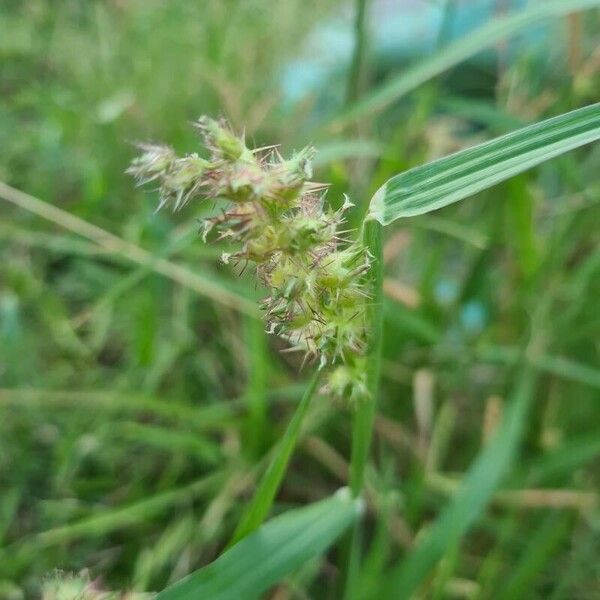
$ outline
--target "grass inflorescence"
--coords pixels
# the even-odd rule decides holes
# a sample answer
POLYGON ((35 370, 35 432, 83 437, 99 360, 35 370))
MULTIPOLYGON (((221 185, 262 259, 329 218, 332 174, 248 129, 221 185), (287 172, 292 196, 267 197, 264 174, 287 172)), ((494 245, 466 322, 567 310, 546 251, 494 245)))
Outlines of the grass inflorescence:
POLYGON ((364 277, 370 266, 369 254, 361 239, 353 240, 343 237, 351 231, 343 231, 346 210, 353 206, 347 197, 340 209, 327 208, 325 201, 326 185, 310 181, 315 150, 309 145, 286 161, 275 147, 248 149, 243 138, 234 134, 226 122, 203 117, 195 123, 211 156, 205 159, 194 153, 180 158, 167 146, 141 145, 142 154, 133 161, 128 171, 140 184, 157 183, 159 192, 159 208, 170 206, 176 211, 194 200, 223 200, 227 203, 219 215, 203 219, 203 239, 211 233, 238 246, 236 251, 222 254, 222 261, 245 269, 248 263, 255 264, 257 277, 270 294, 261 302, 269 332, 289 341, 291 351, 302 351, 306 360, 316 360, 320 368, 328 367, 326 389, 333 397, 343 397, 354 401, 368 397, 366 382, 365 355, 367 344, 367 303, 369 296, 364 277))

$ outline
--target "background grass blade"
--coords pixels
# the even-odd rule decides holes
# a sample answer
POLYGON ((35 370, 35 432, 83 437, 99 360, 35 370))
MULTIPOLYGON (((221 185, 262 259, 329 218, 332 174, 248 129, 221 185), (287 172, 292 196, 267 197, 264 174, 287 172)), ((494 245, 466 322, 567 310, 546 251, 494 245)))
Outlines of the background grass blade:
POLYGON ((600 6, 600 0, 555 0, 532 6, 505 17, 495 19, 450 45, 446 46, 429 58, 408 69, 368 95, 353 107, 337 116, 330 125, 333 128, 340 128, 359 118, 383 109, 415 89, 427 81, 497 43, 510 37, 530 26, 538 24, 545 19, 557 17, 576 11, 600 6))
POLYGON ((423 214, 463 199, 568 151, 599 139, 600 135, 600 102, 535 124, 425 165, 408 170, 388 180, 376 193, 371 201, 370 212, 373 218, 386 225, 399 218, 423 214))
POLYGON ((410 598, 448 549, 456 546, 461 538, 479 517, 503 478, 515 457, 524 428, 528 409, 534 396, 535 375, 533 369, 528 366, 524 370, 517 385, 512 402, 495 437, 489 442, 467 474, 461 488, 418 546, 406 559, 402 560, 397 570, 390 575, 389 584, 386 589, 385 598, 410 598))
POLYGON ((157 600, 182 600, 204 598, 215 600, 232 600, 257 598, 279 580, 311 558, 323 553, 359 515, 362 507, 362 500, 352 499, 348 489, 342 489, 332 497, 300 509, 291 510, 267 523, 226 552, 213 563, 158 594, 157 600))
POLYGON ((232 545, 259 527, 268 514, 278 490, 297 441, 303 419, 308 409, 319 379, 320 371, 317 371, 312 378, 284 435, 277 446, 275 454, 257 489, 250 505, 241 520, 230 543, 232 545))
POLYGON ((222 304, 251 315, 256 315, 257 311, 253 303, 205 277, 182 266, 153 255, 149 252, 70 213, 10 186, 0 181, 0 198, 88 239, 108 251, 149 269, 222 304))
POLYGON ((529 542, 522 552, 522 556, 517 568, 508 576, 505 586, 499 591, 497 596, 498 600, 511 600, 528 597, 530 589, 534 589, 534 583, 544 565, 550 561, 560 544, 568 534, 570 524, 573 519, 569 513, 554 511, 549 514, 531 538, 529 542))

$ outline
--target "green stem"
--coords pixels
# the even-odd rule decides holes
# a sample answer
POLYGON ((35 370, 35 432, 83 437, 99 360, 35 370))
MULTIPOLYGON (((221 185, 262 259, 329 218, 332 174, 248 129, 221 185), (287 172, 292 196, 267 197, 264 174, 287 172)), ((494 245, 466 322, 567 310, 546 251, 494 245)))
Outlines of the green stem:
MULTIPOLYGON (((370 327, 367 357, 367 384, 370 396, 359 403, 353 418, 352 443, 350 471, 350 488, 353 496, 357 497, 362 493, 364 486, 365 470, 370 450, 379 384, 382 347, 383 303, 383 235, 381 224, 367 217, 363 224, 362 231, 363 242, 368 249, 372 259, 372 264, 369 271, 371 299, 368 318, 370 327)), ((357 584, 359 575, 361 538, 360 523, 357 522, 347 540, 344 561, 344 600, 357 600, 357 584)))
POLYGON ((383 241, 382 226, 376 221, 369 219, 363 223, 363 240, 372 257, 372 264, 369 271, 371 300, 369 307, 369 321, 370 325, 369 344, 367 359, 367 383, 370 397, 359 404, 355 413, 353 423, 350 475, 350 487, 353 495, 358 497, 364 486, 364 474, 370 448, 378 393, 381 362, 383 311, 383 241))
POLYGON ((301 426, 315 392, 320 375, 320 370, 316 370, 286 430, 277 447, 273 458, 258 487, 250 504, 246 510, 229 544, 231 546, 260 526, 269 513, 286 471, 300 432, 301 426))
POLYGON ((347 105, 352 105, 359 98, 364 78, 365 56, 367 37, 367 0, 356 0, 355 35, 355 45, 349 75, 346 99, 347 105))

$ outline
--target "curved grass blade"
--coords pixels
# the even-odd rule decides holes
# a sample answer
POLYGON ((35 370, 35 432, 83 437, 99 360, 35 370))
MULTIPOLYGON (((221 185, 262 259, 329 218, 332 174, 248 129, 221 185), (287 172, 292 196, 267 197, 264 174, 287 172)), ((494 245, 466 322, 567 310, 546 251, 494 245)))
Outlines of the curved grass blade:
POLYGON ((331 497, 303 508, 291 510, 271 520, 227 551, 212 563, 158 594, 157 600, 194 600, 202 598, 213 600, 251 600, 258 597, 280 580, 308 560, 323 553, 361 513, 363 504, 361 499, 353 499, 348 489, 344 488, 331 497))
POLYGON ((383 109, 436 76, 503 40, 516 34, 529 26, 537 24, 548 18, 559 17, 569 13, 600 6, 600 0, 552 0, 523 9, 505 17, 498 18, 482 26, 461 39, 443 48, 430 57, 409 68, 367 96, 351 108, 332 120, 329 126, 333 129, 339 129, 361 117, 383 109))
POLYGON ((414 593, 448 549, 456 546, 462 537, 481 515, 511 464, 514 460, 522 437, 529 407, 533 400, 536 376, 533 368, 527 365, 522 372, 511 403, 495 436, 482 451, 465 477, 463 484, 449 505, 429 530, 415 550, 405 558, 391 574, 383 598, 412 598, 414 593))
POLYGON ((441 159, 406 171, 389 179, 376 193, 371 200, 370 216, 385 225, 399 218, 420 215, 456 202, 575 148, 600 139, 600 103, 598 103, 543 121, 441 159))
POLYGON ((231 546, 259 527, 268 514, 283 478, 300 432, 301 425, 315 391, 321 371, 317 370, 310 382, 296 411, 277 447, 273 459, 263 477, 248 508, 244 514, 237 528, 229 545, 231 546))

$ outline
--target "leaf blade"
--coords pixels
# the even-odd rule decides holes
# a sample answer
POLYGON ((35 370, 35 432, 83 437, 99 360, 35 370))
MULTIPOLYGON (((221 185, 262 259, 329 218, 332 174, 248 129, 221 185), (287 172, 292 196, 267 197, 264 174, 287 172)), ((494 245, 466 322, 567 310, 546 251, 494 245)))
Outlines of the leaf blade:
POLYGON ((298 406, 283 436, 276 447, 274 455, 255 492, 253 499, 244 513, 230 543, 231 546, 259 527, 267 516, 270 510, 285 473, 295 447, 301 428, 302 423, 315 392, 320 375, 320 370, 317 370, 310 381, 301 401, 298 406))
POLYGON ((455 546, 481 515, 515 459, 524 433, 526 418, 534 396, 536 377, 534 369, 525 365, 515 389, 511 404, 508 408, 496 434, 479 455, 467 473, 460 488, 450 503, 431 527, 420 543, 391 573, 382 598, 410 598, 441 558, 447 549, 455 546))
POLYGON ((363 506, 362 500, 352 498, 348 490, 344 488, 331 497, 303 508, 291 510, 271 520, 231 548, 209 565, 199 570, 158 594, 157 600, 192 600, 198 598, 209 598, 213 600, 232 600, 257 598, 283 577, 311 558, 322 554, 360 514, 363 506))
POLYGON ((410 169, 391 178, 374 194, 370 207, 370 216, 385 226, 398 218, 420 215, 461 200, 568 151, 600 139, 600 102, 534 124, 427 164, 410 169))
POLYGON ((600 6, 600 0, 551 0, 539 5, 534 5, 484 24, 464 37, 444 47, 430 57, 407 69, 398 76, 394 77, 346 111, 332 120, 328 127, 338 130, 364 116, 382 110, 436 76, 444 72, 497 43, 507 39, 530 26, 537 24, 545 20, 600 6))

